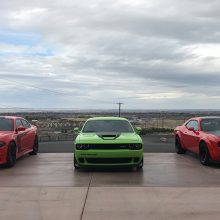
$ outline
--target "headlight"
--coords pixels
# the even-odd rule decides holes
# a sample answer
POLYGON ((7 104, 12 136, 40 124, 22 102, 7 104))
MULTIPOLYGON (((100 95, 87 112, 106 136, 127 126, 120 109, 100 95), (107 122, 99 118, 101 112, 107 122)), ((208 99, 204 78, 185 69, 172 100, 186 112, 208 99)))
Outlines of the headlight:
POLYGON ((142 149, 142 144, 140 143, 133 143, 135 144, 130 144, 129 146, 131 150, 138 150, 142 149))
POLYGON ((3 141, 0 141, 0 148, 5 146, 7 144, 3 141))
POLYGON ((88 150, 89 148, 89 144, 76 144, 76 149, 79 150, 88 150))

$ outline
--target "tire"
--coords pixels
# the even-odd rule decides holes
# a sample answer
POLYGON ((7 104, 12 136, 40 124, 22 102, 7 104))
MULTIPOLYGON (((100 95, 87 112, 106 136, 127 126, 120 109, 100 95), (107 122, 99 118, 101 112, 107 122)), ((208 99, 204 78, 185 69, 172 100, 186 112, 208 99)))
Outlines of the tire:
POLYGON ((28 154, 32 155, 37 155, 38 153, 39 145, 38 138, 36 135, 33 146, 33 151, 28 154))
POLYGON ((182 147, 181 142, 179 137, 176 137, 175 140, 175 150, 177 154, 185 154, 186 152, 187 151, 183 148, 182 147))
POLYGON ((7 160, 6 167, 10 168, 14 166, 16 162, 16 147, 15 143, 11 142, 9 145, 7 155, 7 160))
POLYGON ((76 169, 80 169, 80 166, 77 161, 75 157, 75 154, 74 156, 74 168, 76 169))
POLYGON ((209 166, 211 162, 210 157, 209 151, 207 146, 205 142, 203 142, 200 144, 199 151, 199 156, 200 162, 201 164, 207 166, 208 164, 209 166))
POLYGON ((138 169, 143 169, 144 162, 143 157, 141 161, 138 165, 137 168, 138 169))

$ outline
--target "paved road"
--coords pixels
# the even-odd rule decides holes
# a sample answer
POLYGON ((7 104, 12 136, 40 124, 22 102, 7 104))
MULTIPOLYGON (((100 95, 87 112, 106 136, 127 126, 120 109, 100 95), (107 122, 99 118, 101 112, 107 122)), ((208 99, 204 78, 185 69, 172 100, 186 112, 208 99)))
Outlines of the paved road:
MULTIPOLYGON (((171 135, 167 136, 159 135, 148 135, 150 136, 146 136, 142 137, 144 142, 144 152, 159 153, 157 152, 166 153, 170 153, 174 152, 174 143, 173 136, 171 135), (161 142, 160 139, 164 137, 166 137, 166 142, 161 142)), ((39 152, 44 153, 69 153, 73 152, 73 141, 64 141, 60 142, 44 142, 40 143, 39 152)))
POLYGON ((73 155, 70 153, 63 153, 52 154, 43 153, 36 156, 26 156, 18 160, 15 167, 11 169, 0 168, 0 220, 40 220, 44 219, 49 220, 68 220, 72 219, 77 220, 110 220, 114 219, 119 220, 158 220, 162 219, 177 220, 205 220, 210 219, 215 220, 219 220, 220 212, 220 171, 219 166, 203 166, 199 163, 198 159, 189 154, 183 155, 179 155, 172 153, 148 153, 144 155, 145 164, 143 170, 73 170, 73 155))

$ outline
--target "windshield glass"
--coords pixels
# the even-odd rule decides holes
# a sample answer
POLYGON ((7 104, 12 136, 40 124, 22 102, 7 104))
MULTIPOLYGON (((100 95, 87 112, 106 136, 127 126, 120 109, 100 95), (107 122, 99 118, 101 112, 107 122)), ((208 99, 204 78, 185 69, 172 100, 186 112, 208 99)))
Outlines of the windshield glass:
POLYGON ((128 121, 120 120, 90 120, 92 121, 88 121, 85 125, 82 132, 86 133, 93 132, 116 132, 133 133, 134 131, 129 122, 128 121))
POLYGON ((203 119, 201 122, 201 130, 204 131, 213 131, 220 130, 220 118, 214 118, 210 119, 203 119))
POLYGON ((12 119, 0 118, 0 131, 13 131, 13 123, 12 119))

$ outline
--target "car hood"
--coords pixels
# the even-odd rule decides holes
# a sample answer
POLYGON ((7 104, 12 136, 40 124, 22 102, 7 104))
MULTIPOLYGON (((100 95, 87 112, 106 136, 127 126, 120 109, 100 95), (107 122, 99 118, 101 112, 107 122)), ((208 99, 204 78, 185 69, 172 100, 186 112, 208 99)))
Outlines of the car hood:
POLYGON ((99 144, 106 143, 104 144, 109 143, 142 143, 142 141, 139 135, 135 133, 82 133, 77 136, 76 141, 78 143, 101 143, 99 144))

